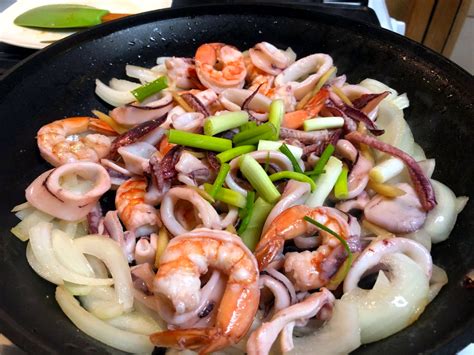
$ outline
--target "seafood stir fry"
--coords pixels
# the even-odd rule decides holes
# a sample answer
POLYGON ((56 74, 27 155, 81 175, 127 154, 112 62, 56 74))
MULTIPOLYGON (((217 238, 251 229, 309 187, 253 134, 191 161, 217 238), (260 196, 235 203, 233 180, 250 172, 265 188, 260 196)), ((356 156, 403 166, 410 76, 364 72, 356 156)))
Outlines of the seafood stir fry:
POLYGON ((53 166, 26 187, 26 202, 12 209, 21 221, 11 232, 27 244, 26 257, 36 274, 56 285, 56 301, 69 319, 82 331, 109 346, 131 353, 151 353, 155 347, 167 348, 170 353, 187 350, 199 353, 296 354, 343 354, 394 334, 414 322, 449 280, 443 269, 433 264, 430 246, 447 239, 468 197, 458 197, 444 184, 431 178, 436 164, 415 141, 402 112, 409 104, 407 96, 371 78, 355 84, 337 70, 337 59, 319 52, 299 59, 293 51, 262 42, 245 51, 224 43, 202 43, 192 57, 160 57, 153 68, 126 65, 128 80, 113 78, 107 83, 96 80, 96 96, 113 107, 106 113, 93 110, 94 117, 71 117, 56 120, 41 127, 36 137, 40 155, 53 166))

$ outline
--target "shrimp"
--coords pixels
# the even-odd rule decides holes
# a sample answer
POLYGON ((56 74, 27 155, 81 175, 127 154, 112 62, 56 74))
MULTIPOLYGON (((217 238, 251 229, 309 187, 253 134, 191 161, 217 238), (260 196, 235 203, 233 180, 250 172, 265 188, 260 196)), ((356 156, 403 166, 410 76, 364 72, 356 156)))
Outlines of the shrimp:
POLYGON ((201 295, 200 289, 201 285, 200 277, 205 274, 211 269, 216 269, 228 276, 227 282, 223 296, 218 308, 215 325, 205 328, 197 328, 170 330, 156 333, 150 336, 151 341, 158 346, 193 349, 198 350, 200 354, 210 353, 236 343, 246 334, 252 324, 258 308, 260 293, 258 283, 259 274, 256 261, 250 250, 244 245, 239 237, 228 232, 200 228, 176 237, 171 240, 161 258, 157 273, 154 280, 154 290, 156 294, 166 297, 173 305, 177 314, 183 314, 199 307, 201 295))
MULTIPOLYGON (((268 230, 263 236, 256 248, 255 253, 260 270, 265 269, 283 250, 284 242, 300 236, 310 236, 317 232, 317 228, 304 220, 304 216, 309 216, 337 233, 347 241, 351 236, 349 224, 335 209, 326 207, 311 208, 303 205, 297 205, 282 212, 273 222, 268 230)), ((325 231, 319 231, 321 237, 321 243, 317 250, 313 251, 296 252, 286 253, 284 267, 286 275, 295 283, 295 289, 303 291, 319 288, 327 284, 344 259, 344 250, 339 240, 325 231)))
POLYGON ((42 157, 51 164, 56 167, 68 163, 80 161, 89 161, 97 163, 109 153, 111 146, 111 139, 103 134, 93 134, 87 132, 92 130, 107 134, 111 133, 109 126, 100 120, 88 117, 71 117, 52 122, 41 127, 37 134, 37 143, 42 157))
POLYGON ((242 88, 245 82, 246 70, 244 60, 242 53, 233 47, 222 43, 211 43, 201 45, 197 50, 195 56, 196 70, 198 77, 203 85, 208 88, 212 89, 216 92, 219 93, 228 88, 242 88))
POLYGON ((135 233, 137 237, 142 235, 146 235, 154 232, 159 221, 157 212, 152 205, 145 203, 145 197, 147 190, 147 180, 143 177, 134 177, 121 184, 117 190, 115 201, 116 206, 120 219, 124 223, 127 230, 135 233))

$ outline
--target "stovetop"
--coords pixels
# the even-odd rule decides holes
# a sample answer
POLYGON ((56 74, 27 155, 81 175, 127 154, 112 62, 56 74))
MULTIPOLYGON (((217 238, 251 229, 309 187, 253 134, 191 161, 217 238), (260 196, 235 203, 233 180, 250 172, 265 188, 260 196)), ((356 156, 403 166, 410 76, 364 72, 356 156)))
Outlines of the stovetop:
MULTIPOLYGON (((344 16, 363 22, 379 26, 379 22, 373 10, 367 7, 368 1, 314 0, 293 0, 289 1, 259 0, 258 3, 273 3, 284 4, 293 7, 303 8, 309 11, 316 10, 322 12, 344 16)), ((0 42, 0 76, 16 64, 37 51, 37 50, 18 47, 6 44, 0 42)), ((218 4, 227 3, 231 4, 236 3, 255 3, 255 0, 200 0, 198 4, 218 4)), ((173 0, 172 7, 180 7, 196 5, 196 0, 173 0)), ((0 11, 2 11, 15 2, 14 0, 0 0, 0 11)))

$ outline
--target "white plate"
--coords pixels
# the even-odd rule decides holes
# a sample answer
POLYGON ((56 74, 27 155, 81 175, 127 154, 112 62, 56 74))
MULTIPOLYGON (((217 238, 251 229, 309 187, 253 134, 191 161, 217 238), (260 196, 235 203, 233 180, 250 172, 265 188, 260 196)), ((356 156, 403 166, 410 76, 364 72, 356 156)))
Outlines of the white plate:
POLYGON ((53 31, 33 29, 17 26, 13 23, 14 19, 21 14, 33 8, 49 4, 79 4, 91 6, 102 9, 106 9, 114 13, 128 13, 133 14, 158 9, 167 8, 171 6, 172 0, 40 0, 19 0, 0 14, 0 41, 17 46, 36 49, 41 49, 53 42, 61 39, 73 33, 72 31, 53 31))

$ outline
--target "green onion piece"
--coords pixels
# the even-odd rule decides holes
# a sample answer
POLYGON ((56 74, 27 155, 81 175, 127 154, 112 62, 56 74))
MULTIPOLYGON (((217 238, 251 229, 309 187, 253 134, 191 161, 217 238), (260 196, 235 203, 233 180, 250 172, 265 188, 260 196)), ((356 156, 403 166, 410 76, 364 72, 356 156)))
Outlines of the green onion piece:
POLYGON ((317 187, 310 195, 306 200, 305 205, 312 207, 322 206, 330 193, 333 189, 336 182, 342 170, 343 164, 341 161, 333 156, 331 156, 328 161, 325 167, 325 172, 317 177, 315 181, 317 187))
POLYGON ((260 195, 263 198, 268 202, 273 203, 280 198, 280 194, 264 170, 256 160, 250 155, 246 154, 240 158, 240 170, 245 177, 260 195))
POLYGON ((269 177, 272 182, 283 179, 292 179, 297 181, 309 183, 311 187, 311 191, 312 191, 316 188, 316 184, 312 178, 301 173, 289 171, 283 171, 272 174, 269 177))
POLYGON ((287 156, 291 163, 293 167, 293 170, 298 173, 303 173, 303 172, 295 157, 290 150, 286 144, 282 144, 282 146, 278 150, 286 156, 287 156))
POLYGON ((252 215, 246 229, 239 235, 242 239, 245 245, 252 251, 254 251, 257 244, 258 244, 263 227, 266 219, 268 215, 274 206, 273 204, 267 202, 263 198, 259 197, 255 202, 252 215))
POLYGON ((252 121, 246 123, 241 126, 240 127, 240 132, 257 128, 257 126, 256 122, 252 121))
POLYGON ((318 118, 309 119, 304 121, 303 125, 304 131, 311 131, 327 129, 338 128, 343 127, 344 123, 344 118, 340 117, 316 117, 318 118))
POLYGON ((273 124, 276 128, 276 132, 273 139, 271 140, 277 140, 279 139, 280 129, 281 123, 285 114, 284 104, 283 100, 279 99, 275 100, 273 100, 270 106, 269 111, 269 117, 268 122, 273 124))
POLYGON ((211 190, 209 193, 214 199, 215 197, 217 192, 221 189, 225 179, 227 175, 230 170, 230 165, 226 163, 222 164, 221 165, 218 174, 215 180, 211 190))
POLYGON ((321 175, 324 171, 324 167, 325 167, 329 159, 333 153, 335 149, 335 148, 332 144, 328 144, 328 145, 323 152, 320 157, 320 158, 315 166, 312 171, 307 174, 310 175, 314 177, 321 175))
POLYGON ((131 91, 131 92, 136 99, 140 102, 144 101, 147 98, 151 96, 168 87, 167 81, 167 77, 166 76, 162 76, 157 79, 153 81, 143 85, 131 91))
POLYGON ((247 202, 245 208, 240 211, 242 211, 241 222, 239 228, 237 232, 238 235, 241 235, 247 228, 253 213, 253 211, 255 200, 255 192, 250 190, 247 194, 247 202))
POLYGON ((232 141, 228 139, 221 138, 215 137, 211 137, 204 135, 192 133, 187 132, 173 129, 168 131, 168 139, 169 143, 177 144, 190 147, 213 151, 219 152, 223 152, 228 150, 232 148, 232 141))
POLYGON ((211 116, 206 119, 204 123, 204 134, 210 136, 216 135, 217 134, 231 129, 236 128, 248 122, 249 116, 246 111, 240 111, 236 112, 232 112, 224 113, 218 116, 211 116))
MULTIPOLYGON (((244 208, 246 204, 246 199, 241 193, 222 187, 216 192, 215 199, 217 200, 239 208, 244 208)), ((211 189, 214 186, 208 183, 205 183, 204 186, 205 191, 210 194, 211 189)))
POLYGON ((255 137, 260 136, 266 133, 271 132, 274 134, 276 130, 275 126, 272 123, 268 122, 266 123, 261 125, 251 130, 246 130, 242 132, 237 133, 233 138, 233 143, 237 145, 245 145, 241 142, 249 141, 248 140, 255 137))
POLYGON ((336 198, 339 199, 344 199, 348 197, 348 168, 345 166, 343 166, 342 170, 338 178, 334 187, 334 193, 336 198))
POLYGON ((244 145, 231 149, 230 149, 216 155, 216 157, 219 161, 222 164, 235 158, 239 156, 256 150, 256 147, 252 145, 244 145))
POLYGON ((320 223, 308 216, 304 216, 304 220, 314 225, 320 229, 330 234, 339 240, 343 246, 346 251, 348 255, 345 273, 344 274, 344 279, 347 274, 352 264, 352 262, 353 256, 348 244, 344 238, 343 238, 337 233, 331 229, 320 223))
POLYGON ((273 139, 276 130, 274 128, 273 130, 251 138, 244 141, 240 142, 236 144, 237 146, 244 145, 254 145, 258 144, 261 140, 266 140, 273 139))

